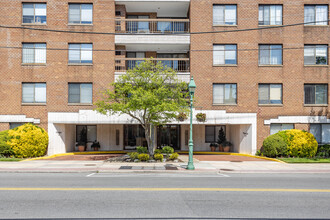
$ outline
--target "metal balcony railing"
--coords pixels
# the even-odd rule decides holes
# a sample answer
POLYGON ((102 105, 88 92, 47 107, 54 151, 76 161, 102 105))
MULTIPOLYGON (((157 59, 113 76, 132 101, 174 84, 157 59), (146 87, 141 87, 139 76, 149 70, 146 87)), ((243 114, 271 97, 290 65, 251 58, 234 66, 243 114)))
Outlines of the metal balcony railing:
MULTIPOLYGON (((190 71, 189 58, 153 58, 152 61, 156 63, 160 62, 165 66, 172 68, 174 71, 181 72, 188 72, 190 71)), ((144 62, 144 60, 140 58, 115 58, 115 71, 118 72, 126 72, 128 69, 132 69, 136 66, 143 62, 144 62)))
POLYGON ((116 20, 116 31, 117 33, 140 34, 151 34, 155 33, 162 34, 185 33, 189 33, 189 19, 120 19, 120 18, 116 20))

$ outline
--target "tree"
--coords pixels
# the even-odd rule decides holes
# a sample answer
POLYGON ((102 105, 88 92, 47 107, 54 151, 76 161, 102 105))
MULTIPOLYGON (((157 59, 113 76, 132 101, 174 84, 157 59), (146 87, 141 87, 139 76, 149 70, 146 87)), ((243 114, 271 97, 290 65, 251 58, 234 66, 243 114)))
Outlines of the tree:
POLYGON ((217 141, 219 145, 220 145, 226 141, 226 138, 223 128, 221 127, 218 134, 218 140, 217 141))
POLYGON ((107 89, 103 92, 103 96, 101 100, 95 103, 98 108, 95 110, 103 114, 117 115, 125 114, 130 116, 139 122, 144 129, 149 152, 152 156, 156 146, 150 135, 150 131, 158 125, 163 125, 175 119, 179 112, 186 112, 189 106, 188 99, 188 87, 187 83, 178 80, 176 71, 164 65, 160 62, 156 63, 153 59, 142 62, 133 69, 127 71, 127 73, 119 77, 117 81, 111 84, 113 89, 107 89))

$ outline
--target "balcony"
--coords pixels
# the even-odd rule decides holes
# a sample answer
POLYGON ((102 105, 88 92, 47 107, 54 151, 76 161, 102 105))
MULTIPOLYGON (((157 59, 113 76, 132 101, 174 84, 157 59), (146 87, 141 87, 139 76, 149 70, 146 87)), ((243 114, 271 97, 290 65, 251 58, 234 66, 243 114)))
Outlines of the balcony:
POLYGON ((189 19, 117 19, 116 22, 116 33, 139 34, 182 34, 189 33, 189 19))
MULTIPOLYGON (((189 58, 154 58, 153 61, 154 63, 160 62, 165 66, 170 67, 175 71, 177 71, 178 79, 185 82, 189 82, 190 78, 190 69, 189 58)), ((117 81, 117 78, 121 75, 125 74, 127 70, 132 69, 137 65, 138 65, 142 62, 144 62, 144 60, 140 58, 115 58, 115 81, 117 81)))

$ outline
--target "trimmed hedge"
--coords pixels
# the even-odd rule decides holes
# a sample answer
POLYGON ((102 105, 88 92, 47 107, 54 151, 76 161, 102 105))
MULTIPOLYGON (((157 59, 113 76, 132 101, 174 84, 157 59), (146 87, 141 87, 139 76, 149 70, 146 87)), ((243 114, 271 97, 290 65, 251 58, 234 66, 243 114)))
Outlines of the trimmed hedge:
POLYGON ((10 140, 8 132, 8 130, 0 132, 0 157, 10 157, 14 155, 14 153, 10 146, 7 142, 9 140, 10 140))
POLYGON ((281 131, 275 134, 271 135, 264 140, 263 145, 261 149, 261 153, 265 156, 270 157, 288 156, 295 157, 306 157, 310 158, 315 156, 318 148, 318 144, 315 138, 311 133, 304 131, 296 129, 290 129, 292 130, 281 131))
POLYGON ((14 153, 15 157, 20 158, 24 158, 37 157, 44 156, 47 150, 48 144, 48 134, 44 129, 30 123, 27 123, 16 128, 9 130, 8 134, 10 138, 7 142, 10 146, 14 153))

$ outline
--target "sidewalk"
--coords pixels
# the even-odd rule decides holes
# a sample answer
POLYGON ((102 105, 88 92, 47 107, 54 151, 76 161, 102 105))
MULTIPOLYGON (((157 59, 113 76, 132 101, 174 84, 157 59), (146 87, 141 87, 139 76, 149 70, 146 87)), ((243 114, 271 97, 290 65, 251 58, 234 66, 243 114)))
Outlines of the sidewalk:
POLYGON ((217 172, 226 173, 330 173, 330 163, 308 164, 290 164, 271 161, 265 161, 261 160, 257 161, 201 161, 194 159, 195 170, 191 171, 185 169, 188 160, 188 156, 180 156, 180 159, 184 162, 174 163, 169 162, 167 163, 112 163, 103 161, 67 160, 40 160, 16 162, 0 162, 0 172, 51 172, 49 173, 56 172, 159 172, 184 173, 188 172, 201 173, 219 173, 217 172))

